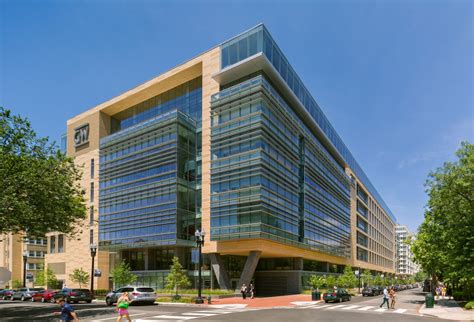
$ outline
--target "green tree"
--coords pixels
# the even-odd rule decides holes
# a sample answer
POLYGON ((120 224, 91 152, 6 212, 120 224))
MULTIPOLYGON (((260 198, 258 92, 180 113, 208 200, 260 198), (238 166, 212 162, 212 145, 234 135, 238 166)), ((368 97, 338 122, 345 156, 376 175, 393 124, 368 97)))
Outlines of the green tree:
POLYGON ((416 262, 420 264, 421 268, 431 276, 434 284, 438 280, 451 283, 453 286, 460 285, 474 298, 474 240, 472 232, 474 231, 474 145, 467 142, 462 142, 460 149, 456 152, 457 160, 453 162, 445 162, 443 166, 430 173, 426 185, 428 196, 428 201, 423 222, 420 226, 416 238, 411 241, 411 246, 416 262))
POLYGON ((368 286, 373 285, 373 281, 374 279, 372 275, 370 270, 366 269, 362 272, 361 277, 361 279, 364 286, 368 286))
POLYGON ((23 282, 19 280, 13 280, 12 282, 12 286, 14 289, 19 288, 23 286, 23 282))
POLYGON ((42 236, 49 231, 57 231, 72 235, 81 226, 77 223, 86 217, 86 207, 84 201, 84 192, 79 185, 80 172, 76 167, 72 159, 62 154, 54 143, 49 143, 48 138, 38 138, 29 121, 19 116, 13 116, 10 111, 0 107, 0 186, 2 190, 0 194, 0 233, 27 233, 34 236, 42 236))
POLYGON ((35 285, 36 286, 44 286, 53 289, 59 288, 59 283, 56 276, 52 270, 52 269, 48 268, 37 272, 36 276, 35 285))
POLYGON ((373 285, 376 286, 383 286, 384 284, 383 280, 381 276, 381 275, 378 274, 373 277, 373 285))
POLYGON ((340 276, 338 281, 340 285, 346 288, 354 288, 357 283, 357 278, 355 274, 350 265, 346 265, 348 266, 345 266, 343 274, 340 276))
POLYGON ((335 287, 333 286, 338 286, 338 278, 336 276, 332 275, 328 275, 326 279, 326 287, 329 289, 335 287))
POLYGON ((318 289, 326 284, 326 278, 325 276, 315 275, 311 275, 309 279, 309 283, 314 290, 315 288, 318 292, 320 290, 318 289))
POLYGON ((89 280, 90 274, 85 271, 81 268, 78 268, 74 269, 73 273, 69 275, 69 276, 71 280, 72 281, 79 284, 79 288, 82 288, 82 284, 86 284, 89 280))
POLYGON ((174 256, 172 261, 172 265, 170 267, 170 272, 166 278, 166 288, 171 290, 172 288, 175 292, 175 298, 179 297, 178 296, 178 289, 188 287, 192 284, 191 283, 188 277, 182 267, 179 261, 178 257, 174 256))
POLYGON ((137 276, 132 273, 130 267, 130 265, 124 261, 123 260, 120 264, 113 268, 111 272, 111 276, 114 284, 114 287, 120 287, 135 282, 137 278, 137 276))
POLYGON ((420 271, 416 273, 415 274, 413 277, 416 282, 424 282, 428 276, 427 275, 425 272, 421 271, 420 271))

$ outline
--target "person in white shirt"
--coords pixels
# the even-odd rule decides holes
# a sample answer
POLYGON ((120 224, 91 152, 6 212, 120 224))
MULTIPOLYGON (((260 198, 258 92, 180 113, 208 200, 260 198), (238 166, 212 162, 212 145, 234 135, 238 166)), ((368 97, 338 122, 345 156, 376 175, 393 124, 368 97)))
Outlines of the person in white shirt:
POLYGON ((382 307, 386 302, 387 306, 387 309, 391 308, 389 306, 389 296, 387 288, 385 287, 383 291, 383 301, 381 305, 380 306, 381 309, 382 307))

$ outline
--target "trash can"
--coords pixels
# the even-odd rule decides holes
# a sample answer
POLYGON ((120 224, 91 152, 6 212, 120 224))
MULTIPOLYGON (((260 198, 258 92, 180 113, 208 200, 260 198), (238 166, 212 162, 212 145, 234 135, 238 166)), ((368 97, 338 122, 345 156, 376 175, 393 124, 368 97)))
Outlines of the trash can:
POLYGON ((321 293, 318 291, 312 291, 311 296, 312 294, 311 298, 312 296, 312 301, 319 301, 321 298, 321 293))
POLYGON ((434 298, 433 294, 429 293, 425 296, 425 300, 426 308, 433 308, 434 306, 434 298))

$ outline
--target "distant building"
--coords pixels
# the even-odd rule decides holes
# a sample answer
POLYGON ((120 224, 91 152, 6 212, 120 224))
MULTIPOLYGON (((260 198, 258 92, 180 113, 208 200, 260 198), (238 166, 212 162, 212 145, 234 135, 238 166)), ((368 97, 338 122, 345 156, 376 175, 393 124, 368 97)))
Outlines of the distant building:
POLYGON ((401 226, 396 226, 396 240, 397 248, 396 267, 396 271, 397 275, 413 275, 419 271, 418 265, 414 264, 413 257, 414 257, 409 245, 406 242, 409 238, 414 236, 414 234, 410 232, 406 226, 401 226))
POLYGON ((8 234, 0 235, 0 268, 4 268, 3 272, 8 272, 12 275, 8 279, 3 277, 3 273, 0 277, 0 288, 4 288, 6 286, 12 287, 13 280, 23 281, 24 271, 23 254, 27 253, 26 274, 26 286, 32 286, 38 271, 44 269, 44 259, 46 252, 47 239, 41 238, 36 239, 30 238, 23 239, 22 236, 13 234, 8 234))

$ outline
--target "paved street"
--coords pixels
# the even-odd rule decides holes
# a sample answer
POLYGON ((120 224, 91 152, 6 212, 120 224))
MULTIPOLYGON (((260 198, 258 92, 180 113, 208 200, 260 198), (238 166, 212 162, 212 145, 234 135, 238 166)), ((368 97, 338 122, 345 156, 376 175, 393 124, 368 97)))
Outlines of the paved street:
MULTIPOLYGON (((422 294, 417 290, 410 290, 398 293, 398 304, 396 310, 380 309, 381 297, 353 297, 350 302, 336 303, 317 303, 305 302, 297 303, 297 307, 279 308, 247 308, 242 305, 215 305, 209 306, 205 305, 200 307, 190 306, 157 305, 149 306, 134 306, 130 307, 131 316, 135 322, 162 321, 185 321, 189 320, 204 321, 330 321, 426 321, 443 320, 420 316, 418 311, 423 300, 422 294)), ((39 303, 0 301, 0 313, 1 321, 54 321, 53 312, 58 310, 58 305, 39 303)), ((93 303, 91 304, 77 304, 73 305, 82 321, 113 321, 118 317, 114 307, 108 307, 101 303, 93 303)))

